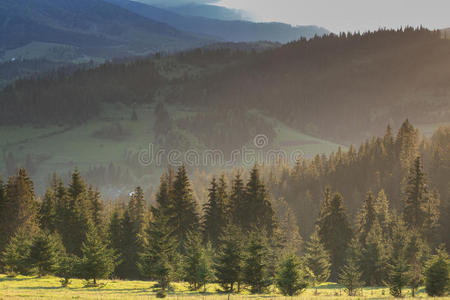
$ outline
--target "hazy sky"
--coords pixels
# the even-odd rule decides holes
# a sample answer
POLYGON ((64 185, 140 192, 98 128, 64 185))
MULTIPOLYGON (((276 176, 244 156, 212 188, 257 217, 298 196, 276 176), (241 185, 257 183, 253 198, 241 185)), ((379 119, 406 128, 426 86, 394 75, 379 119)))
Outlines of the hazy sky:
MULTIPOLYGON (((218 4, 228 7, 246 10, 252 15, 254 20, 261 21, 279 21, 297 25, 313 24, 325 27, 333 32, 361 30, 359 31, 373 30, 383 27, 396 28, 406 25, 418 26, 423 25, 429 28, 441 28, 450 27, 450 0, 217 0, 218 4)), ((195 0, 199 2, 217 2, 213 0, 195 0)))

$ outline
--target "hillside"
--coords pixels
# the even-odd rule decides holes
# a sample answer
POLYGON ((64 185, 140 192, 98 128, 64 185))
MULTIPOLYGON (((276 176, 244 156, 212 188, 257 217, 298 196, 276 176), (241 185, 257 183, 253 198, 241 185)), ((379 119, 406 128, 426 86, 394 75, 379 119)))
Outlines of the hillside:
POLYGON ((172 103, 182 103, 186 107, 212 107, 222 110, 246 110, 257 109, 269 116, 282 121, 301 132, 342 143, 357 142, 364 138, 382 132, 386 123, 397 126, 408 117, 414 124, 444 123, 449 121, 450 107, 448 82, 450 75, 450 41, 440 38, 439 33, 422 29, 418 30, 408 29, 399 31, 382 31, 364 34, 319 37, 309 40, 304 39, 278 48, 257 53, 226 49, 198 50, 167 57, 158 57, 125 64, 108 64, 91 71, 81 71, 69 76, 52 76, 39 80, 23 80, 5 90, 0 96, 0 101, 6 109, 0 112, 0 123, 5 124, 46 124, 82 122, 97 115, 101 110, 102 103, 120 102, 128 104, 141 104, 163 100, 172 103), (59 107, 57 111, 50 109, 57 102, 59 107), (35 105, 35 99, 39 99, 39 106, 35 105), (74 116, 73 111, 80 112, 74 116))
POLYGON ((387 123, 396 128, 407 118, 427 133, 449 122, 450 104, 448 87, 450 42, 429 31, 408 29, 404 31, 382 31, 363 35, 333 36, 300 41, 272 49, 270 44, 242 45, 217 46, 210 49, 201 49, 170 56, 161 56, 124 63, 111 63, 95 68, 66 73, 54 73, 44 78, 21 80, 6 88, 0 95, 0 118, 3 161, 0 165, 4 173, 9 174, 18 166, 29 164, 31 172, 41 187, 48 179, 48 175, 54 170, 65 173, 77 165, 84 173, 89 171, 93 178, 106 178, 108 164, 113 164, 118 183, 143 181, 155 183, 166 165, 156 168, 143 168, 137 164, 137 153, 152 143, 163 149, 195 150, 218 149, 229 155, 234 150, 250 144, 257 135, 263 134, 268 138, 270 148, 288 151, 300 150, 308 157, 337 150, 340 145, 358 144, 366 137, 383 132, 387 123), (161 115, 156 108, 162 102, 168 112, 161 115), (130 121, 134 110, 138 120, 130 121))
POLYGON ((197 36, 179 31, 165 24, 153 21, 137 15, 119 7, 100 0, 82 0, 78 1, 64 0, 58 1, 40 0, 36 1, 18 0, 4 0, 0 5, 0 17, 3 21, 0 30, 0 36, 3 51, 19 48, 34 42, 53 43, 76 47, 84 54, 93 57, 101 57, 105 58, 177 50, 203 45, 208 41, 197 36))
POLYGON ((240 20, 222 20, 214 19, 212 14, 210 18, 188 15, 184 15, 168 10, 144 4, 139 2, 127 0, 106 0, 135 13, 153 20, 165 23, 178 29, 216 38, 224 41, 239 42, 264 41, 268 41, 284 43, 300 39, 300 37, 311 38, 317 35, 323 35, 329 33, 326 29, 315 26, 293 26, 281 23, 256 23, 240 20))

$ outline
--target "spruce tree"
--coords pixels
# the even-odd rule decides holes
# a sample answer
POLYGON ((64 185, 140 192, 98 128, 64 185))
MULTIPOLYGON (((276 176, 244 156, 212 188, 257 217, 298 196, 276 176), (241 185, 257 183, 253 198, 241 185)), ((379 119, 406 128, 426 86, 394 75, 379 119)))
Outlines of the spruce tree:
POLYGON ((71 283, 70 280, 71 278, 75 278, 79 276, 80 272, 80 258, 74 255, 65 255, 60 259, 59 263, 58 268, 55 273, 55 275, 61 278, 60 282, 62 287, 66 287, 71 283))
POLYGON ((136 187, 135 191, 131 195, 129 203, 129 210, 130 216, 135 228, 135 235, 141 235, 144 233, 146 224, 147 222, 146 217, 146 208, 143 190, 141 187, 136 187))
POLYGON ((303 240, 299 232, 299 228, 297 224, 296 216, 294 211, 283 198, 279 198, 275 203, 276 218, 278 222, 278 232, 281 239, 283 250, 286 254, 296 252, 298 255, 301 251, 303 243, 303 240))
POLYGON ((396 138, 395 145, 397 155, 400 159, 401 166, 405 169, 408 168, 417 155, 417 137, 416 132, 414 128, 410 123, 408 119, 402 124, 399 130, 396 138))
POLYGON ((363 246, 360 260, 359 261, 361 270, 363 275, 362 278, 365 282, 367 286, 381 285, 387 274, 388 257, 388 253, 387 246, 383 239, 382 230, 378 223, 379 222, 375 222, 368 234, 364 245, 363 246))
POLYGON ((158 192, 156 196, 156 201, 157 205, 156 207, 152 207, 153 213, 154 214, 161 214, 167 216, 165 217, 170 217, 168 214, 172 208, 171 197, 171 184, 170 179, 168 174, 163 174, 162 178, 161 176, 160 184, 158 192))
POLYGON ((377 216, 375 204, 375 200, 371 191, 369 191, 363 204, 363 206, 359 215, 358 218, 359 221, 357 234, 359 235, 360 244, 365 245, 366 239, 374 224, 377 220, 377 216))
POLYGON ((241 177, 240 173, 237 173, 233 181, 231 195, 230 194, 229 212, 232 223, 242 228, 243 228, 247 212, 245 211, 246 201, 245 189, 244 182, 241 177))
POLYGON ((112 215, 111 215, 109 224, 108 229, 108 239, 113 250, 114 249, 115 250, 117 254, 122 255, 121 251, 120 251, 122 243, 122 228, 120 212, 118 208, 114 208, 112 215))
POLYGON ((269 261, 269 247, 266 239, 262 232, 256 232, 251 232, 245 254, 243 265, 243 281, 250 286, 251 293, 263 293, 266 289, 266 288, 272 284, 273 280, 269 271, 270 270, 269 261))
POLYGON ((243 251, 242 240, 242 234, 239 228, 234 225, 229 225, 225 230, 220 240, 221 248, 218 254, 217 260, 215 265, 217 281, 220 284, 224 291, 233 293, 235 290, 235 284, 241 282, 242 278, 243 251))
POLYGON ((356 239, 353 239, 346 253, 346 259, 345 264, 340 270, 338 278, 338 283, 342 285, 349 296, 356 296, 358 290, 363 286, 362 277, 362 273, 360 269, 358 264, 358 260, 360 256, 359 243, 356 239))
POLYGON ((167 291, 174 276, 173 272, 175 267, 176 250, 177 246, 176 240, 173 235, 167 219, 164 215, 157 215, 155 218, 146 229, 146 244, 139 263, 139 267, 143 276, 149 279, 158 281, 159 288, 163 294, 167 291))
POLYGON ((221 178, 219 185, 214 176, 210 185, 208 197, 208 202, 204 204, 203 211, 204 211, 203 222, 203 227, 204 241, 210 241, 214 247, 217 247, 219 239, 222 234, 225 227, 227 223, 226 200, 227 195, 225 182, 223 178, 221 178))
POLYGON ((32 237, 30 236, 29 232, 23 230, 19 230, 9 241, 4 250, 1 254, 1 261, 5 272, 10 276, 14 276, 18 274, 24 275, 28 275, 32 273, 32 269, 30 265, 28 260, 30 253, 30 249, 32 241, 32 237))
POLYGON ((390 211, 390 207, 389 202, 385 193, 383 189, 378 192, 377 198, 375 202, 375 208, 378 222, 382 228, 383 233, 383 237, 386 239, 390 237, 392 233, 391 225, 392 219, 390 211))
POLYGON ((71 177, 71 181, 67 190, 63 191, 61 188, 61 193, 66 193, 62 195, 64 203, 64 211, 63 213, 64 219, 60 220, 63 226, 59 227, 62 238, 67 251, 70 254, 81 256, 81 246, 87 234, 89 225, 92 221, 90 210, 91 204, 88 199, 86 184, 76 168, 71 177))
POLYGON ((202 254, 202 249, 201 238, 199 234, 195 232, 189 232, 185 244, 185 252, 183 260, 183 276, 184 280, 190 284, 192 290, 197 290, 202 283, 202 278, 200 278, 200 266, 202 254))
POLYGON ((337 193, 333 195, 333 196, 328 209, 323 215, 323 216, 319 223, 319 236, 326 249, 330 254, 332 266, 331 271, 331 278, 336 280, 339 269, 343 266, 345 258, 345 251, 352 237, 352 232, 343 204, 343 197, 337 193))
POLYGON ((39 221, 41 230, 46 230, 50 232, 55 232, 57 228, 56 201, 53 190, 49 188, 46 192, 43 200, 41 205, 39 209, 39 221))
POLYGON ((402 291, 404 287, 408 284, 410 280, 409 275, 409 270, 410 268, 405 257, 401 255, 395 258, 391 266, 391 270, 388 277, 388 283, 391 295, 397 298, 403 297, 402 291))
POLYGON ((410 287, 412 296, 414 297, 417 290, 424 282, 423 274, 426 260, 428 256, 429 249, 419 233, 412 231, 414 232, 409 232, 405 247, 405 254, 409 268, 409 275, 408 273, 409 280, 408 284, 410 287))
POLYGON ((54 274, 58 270, 60 261, 65 255, 65 250, 59 237, 59 236, 42 231, 33 238, 30 248, 30 252, 29 254, 28 261, 32 267, 36 269, 39 277, 50 274, 54 274))
POLYGON ((202 253, 200 259, 198 271, 198 276, 199 284, 203 287, 203 291, 206 292, 206 284, 209 283, 214 282, 216 279, 214 272, 214 267, 213 263, 215 256, 214 250, 211 244, 212 243, 207 243, 205 247, 202 249, 202 253))
POLYGON ((313 277, 313 286, 317 285, 328 280, 330 276, 330 271, 331 266, 329 253, 326 251, 324 246, 320 239, 316 228, 310 239, 306 244, 305 249, 305 263, 311 272, 313 277))
POLYGON ((173 229, 173 233, 179 243, 179 249, 182 254, 184 250, 184 243, 188 233, 199 229, 199 218, 197 208, 197 204, 193 198, 192 191, 190 187, 190 183, 184 166, 181 166, 178 171, 173 186, 173 193, 172 204, 173 204, 169 210, 169 225, 173 229))
POLYGON ((246 192, 243 210, 246 215, 243 219, 242 229, 244 232, 248 232, 254 227, 267 232, 271 236, 276 228, 275 219, 275 215, 272 204, 265 186, 260 177, 258 168, 256 164, 250 173, 250 177, 246 186, 246 192))
POLYGON ((19 169, 16 175, 9 178, 8 182, 5 189, 4 200, 4 210, 2 214, 3 218, 1 222, 2 226, 2 234, 0 237, 0 250, 4 248, 9 239, 19 230, 23 230, 31 232, 36 232, 38 228, 38 203, 35 199, 34 186, 25 169, 19 169))
POLYGON ((139 260, 139 255, 144 249, 144 244, 143 244, 135 231, 136 229, 135 224, 132 220, 129 209, 124 212, 123 218, 121 220, 121 230, 120 237, 119 254, 121 258, 120 263, 116 269, 117 274, 122 278, 139 279, 140 277, 140 273, 137 264, 139 260))
POLYGON ((87 197, 90 204, 91 218, 92 221, 94 226, 100 231, 98 232, 103 232, 104 228, 104 218, 103 214, 104 208, 104 204, 101 198, 100 192, 96 189, 89 185, 87 197))
POLYGON ((406 185, 404 189, 404 205, 403 216, 405 221, 409 228, 416 230, 424 234, 427 225, 430 229, 434 227, 438 218, 433 195, 430 193, 428 181, 423 171, 422 160, 418 156, 415 160, 413 165, 410 169, 409 174, 406 180, 406 185))
POLYGON ((450 264, 448 254, 442 249, 438 249, 438 252, 431 260, 425 274, 426 278, 425 283, 425 289, 428 295, 432 297, 440 297, 444 296, 449 293, 450 277, 450 264))
POLYGON ((292 296, 299 294, 307 288, 308 284, 307 277, 303 269, 303 267, 299 259, 295 254, 292 254, 287 256, 282 260, 276 280, 276 285, 283 295, 292 296))
POLYGON ((82 255, 79 269, 81 277, 88 281, 92 279, 94 286, 97 286, 97 279, 108 278, 113 272, 116 265, 117 257, 113 250, 109 246, 101 237, 93 225, 89 225, 87 234, 85 240, 82 244, 81 251, 82 255))

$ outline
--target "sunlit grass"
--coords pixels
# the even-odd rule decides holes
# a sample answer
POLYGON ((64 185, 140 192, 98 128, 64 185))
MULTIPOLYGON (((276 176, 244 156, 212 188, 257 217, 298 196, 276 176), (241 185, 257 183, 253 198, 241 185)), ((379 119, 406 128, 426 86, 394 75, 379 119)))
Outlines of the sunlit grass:
MULTIPOLYGON (((84 288, 85 281, 77 279, 71 280, 70 286, 66 288, 61 287, 60 279, 55 277, 47 277, 41 278, 20 276, 13 278, 9 278, 4 275, 0 275, 0 299, 19 299, 23 298, 32 299, 156 299, 156 293, 153 287, 155 283, 146 281, 136 281, 104 280, 100 281, 101 287, 93 288, 84 288)), ((299 296, 293 297, 284 297, 278 293, 275 288, 271 288, 270 293, 263 295, 250 295, 248 291, 244 291, 240 294, 235 294, 229 295, 218 292, 219 286, 216 284, 209 284, 205 293, 198 291, 191 291, 186 283, 174 283, 168 295, 167 299, 205 299, 209 300, 230 299, 312 299, 316 300, 327 299, 387 299, 391 297, 387 288, 383 287, 366 288, 362 290, 359 296, 355 297, 347 297, 345 293, 339 285, 332 283, 327 283, 322 285, 316 289, 310 288, 299 296)), ((422 287, 417 294, 417 297, 426 298, 427 296, 422 287)), ((405 295, 410 296, 409 291, 405 295)))

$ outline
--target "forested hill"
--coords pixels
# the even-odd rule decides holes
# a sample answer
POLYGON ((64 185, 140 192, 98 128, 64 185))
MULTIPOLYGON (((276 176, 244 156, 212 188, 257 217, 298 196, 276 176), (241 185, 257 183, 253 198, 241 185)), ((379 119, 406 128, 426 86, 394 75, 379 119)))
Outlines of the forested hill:
POLYGON ((306 133, 339 141, 357 141, 372 134, 381 133, 388 122, 397 128, 407 116, 414 124, 445 122, 450 119, 449 83, 450 75, 450 40, 442 39, 439 32, 408 28, 399 31, 383 30, 373 33, 332 35, 294 42, 279 48, 258 53, 241 52, 227 49, 197 50, 168 57, 157 57, 125 64, 108 64, 93 70, 80 71, 70 75, 56 73, 45 78, 22 80, 4 90, 0 96, 0 102, 3 108, 0 112, 0 124, 25 124, 80 123, 96 116, 105 102, 120 102, 137 105, 161 100, 190 107, 239 108, 243 110, 257 109, 306 133))
POLYGON ((117 6, 101 0, 79 0, 75 1, 67 0, 50 1, 46 0, 29 1, 23 0, 3 0, 0 6, 0 16, 3 21, 0 28, 1 50, 6 51, 29 45, 37 42, 76 47, 83 54, 92 57, 100 57, 105 58, 150 53, 161 51, 171 51, 201 46, 211 41, 195 35, 180 31, 166 24, 143 17, 117 6))

